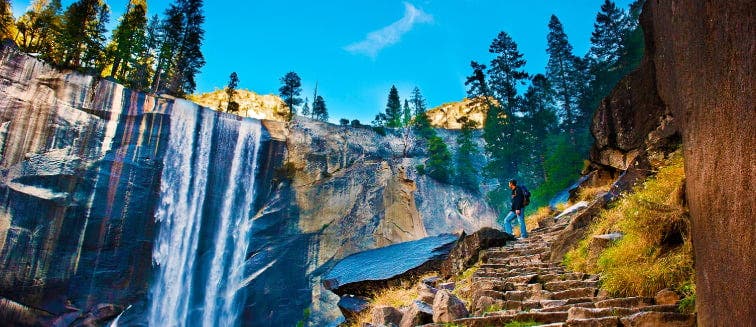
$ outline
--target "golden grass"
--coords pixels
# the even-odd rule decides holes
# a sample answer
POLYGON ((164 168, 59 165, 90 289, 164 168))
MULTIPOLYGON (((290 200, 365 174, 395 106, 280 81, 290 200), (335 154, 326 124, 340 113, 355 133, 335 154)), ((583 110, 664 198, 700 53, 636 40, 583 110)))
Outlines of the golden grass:
POLYGON ((680 290, 693 279, 692 248, 689 236, 689 222, 686 209, 682 206, 681 194, 685 176, 682 156, 679 150, 669 158, 665 167, 661 168, 655 177, 648 179, 640 189, 636 192, 623 197, 610 209, 603 211, 590 228, 586 238, 579 243, 578 247, 566 255, 564 262, 571 270, 602 274, 602 288, 613 294, 621 296, 652 296, 661 289, 669 287, 680 290), (593 236, 619 231, 624 237, 599 253, 592 253, 591 242, 593 236), (672 240, 675 236, 683 236, 677 241, 672 240))
MULTIPOLYGON (((389 306, 397 308, 408 306, 416 299, 420 296, 417 287, 417 283, 411 283, 407 282, 402 285, 382 290, 378 293, 375 294, 370 302, 370 307, 359 315, 357 320, 347 326, 362 327, 364 323, 371 323, 372 317, 371 318, 372 308, 382 306, 389 306)), ((438 276, 437 272, 429 272, 420 277, 418 280, 421 281, 427 278, 438 276)))
MULTIPOLYGON (((526 225, 528 231, 530 231, 538 227, 539 227, 539 223, 547 219, 553 218, 555 212, 550 209, 549 206, 545 206, 539 208, 533 213, 525 217, 526 225)), ((519 235, 519 230, 515 233, 519 235)))
POLYGON ((580 188, 578 192, 577 200, 578 202, 582 201, 586 201, 590 202, 596 198, 600 194, 607 192, 611 187, 611 183, 606 185, 580 188))
POLYGON ((556 211, 561 212, 562 212, 574 204, 570 202, 566 202, 564 203, 560 203, 556 205, 556 211))
POLYGON ((358 317, 358 319, 348 326, 360 327, 367 323, 371 323, 371 318, 372 308, 382 306, 391 306, 397 308, 411 304, 418 296, 417 288, 414 284, 408 287, 404 287, 400 286, 387 289, 381 291, 375 295, 370 303, 370 308, 362 312, 358 317))

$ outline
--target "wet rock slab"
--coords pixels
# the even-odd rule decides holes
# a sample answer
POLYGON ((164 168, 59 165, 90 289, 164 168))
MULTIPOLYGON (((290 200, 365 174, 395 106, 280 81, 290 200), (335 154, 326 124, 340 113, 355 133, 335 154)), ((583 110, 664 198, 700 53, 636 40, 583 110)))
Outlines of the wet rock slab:
POLYGON ((325 287, 337 294, 370 295, 375 290, 397 284, 404 280, 419 276, 426 272, 437 269, 441 263, 448 255, 458 238, 455 234, 443 234, 437 236, 429 237, 416 241, 400 243, 377 249, 362 252, 349 256, 338 262, 326 276, 324 283, 325 287))

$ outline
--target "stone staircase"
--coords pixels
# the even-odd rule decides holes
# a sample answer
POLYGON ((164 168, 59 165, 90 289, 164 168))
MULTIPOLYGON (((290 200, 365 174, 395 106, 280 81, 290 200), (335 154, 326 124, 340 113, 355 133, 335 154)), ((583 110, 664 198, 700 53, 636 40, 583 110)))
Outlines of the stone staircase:
MULTIPOLYGON (((599 276, 581 273, 569 272, 557 262, 549 262, 551 244, 567 224, 562 224, 532 230, 530 238, 518 240, 500 248, 490 248, 482 254, 480 267, 474 274, 467 295, 471 300, 468 318, 454 320, 451 326, 472 326, 476 327, 503 326, 512 322, 536 322, 549 327, 567 326, 572 327, 666 326, 696 326, 695 315, 678 313, 677 306, 678 297, 669 291, 654 298, 633 297, 625 298, 611 298, 606 293, 599 290, 599 276)), ((450 324, 429 324, 428 326, 450 326, 450 324)))

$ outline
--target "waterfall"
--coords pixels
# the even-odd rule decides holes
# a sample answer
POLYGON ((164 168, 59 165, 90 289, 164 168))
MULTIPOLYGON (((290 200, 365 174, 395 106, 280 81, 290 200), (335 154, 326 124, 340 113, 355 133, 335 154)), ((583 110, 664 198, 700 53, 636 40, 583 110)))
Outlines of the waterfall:
POLYGON ((169 142, 162 173, 160 203, 156 216, 159 229, 153 252, 153 263, 156 267, 156 275, 152 284, 148 316, 150 326, 235 326, 243 303, 239 285, 244 281, 247 246, 250 242, 251 214, 255 193, 255 179, 261 132, 260 122, 250 119, 238 120, 217 115, 211 110, 197 110, 195 105, 179 100, 172 107, 169 142))

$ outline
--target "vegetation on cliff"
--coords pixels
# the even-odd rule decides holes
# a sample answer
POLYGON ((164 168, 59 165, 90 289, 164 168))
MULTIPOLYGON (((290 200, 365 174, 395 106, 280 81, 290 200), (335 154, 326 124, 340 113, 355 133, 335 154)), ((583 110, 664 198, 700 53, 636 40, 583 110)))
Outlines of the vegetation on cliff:
POLYGON ((673 288, 683 294, 690 296, 694 272, 690 234, 690 223, 683 193, 685 176, 682 154, 678 151, 672 155, 654 177, 648 179, 637 192, 626 195, 608 210, 603 211, 591 226, 586 238, 579 243, 577 248, 567 254, 564 263, 573 270, 601 274, 602 288, 616 295, 627 296, 652 296, 663 288, 673 288), (621 238, 606 245, 598 236, 618 232, 621 238))
POLYGON ((162 18, 157 15, 147 19, 147 4, 145 0, 129 0, 125 11, 108 42, 106 25, 110 22, 110 6, 103 0, 77 0, 64 9, 60 0, 33 0, 29 10, 14 21, 6 1, 0 4, 0 37, 11 37, 22 51, 39 54, 39 58, 59 67, 68 68, 112 78, 128 87, 139 90, 164 93, 182 97, 194 92, 196 85, 195 77, 205 63, 201 48, 204 35, 203 0, 178 0, 169 6, 162 18))

